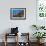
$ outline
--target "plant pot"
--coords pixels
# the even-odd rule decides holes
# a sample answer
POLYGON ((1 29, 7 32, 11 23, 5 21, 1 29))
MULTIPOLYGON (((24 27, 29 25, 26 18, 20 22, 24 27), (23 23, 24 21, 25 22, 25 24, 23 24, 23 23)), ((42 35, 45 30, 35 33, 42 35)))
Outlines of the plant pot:
POLYGON ((40 39, 40 43, 44 43, 44 40, 46 39, 40 39))
POLYGON ((39 39, 36 41, 40 44, 43 43, 45 39, 39 39))
POLYGON ((40 43, 40 39, 37 39, 37 43, 40 43))

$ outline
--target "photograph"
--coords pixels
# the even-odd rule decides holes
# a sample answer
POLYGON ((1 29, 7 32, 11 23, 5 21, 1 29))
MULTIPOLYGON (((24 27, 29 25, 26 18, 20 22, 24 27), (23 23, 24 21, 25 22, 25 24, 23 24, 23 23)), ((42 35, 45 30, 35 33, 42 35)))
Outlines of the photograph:
POLYGON ((26 8, 10 8, 10 19, 13 20, 21 20, 26 19, 26 8))

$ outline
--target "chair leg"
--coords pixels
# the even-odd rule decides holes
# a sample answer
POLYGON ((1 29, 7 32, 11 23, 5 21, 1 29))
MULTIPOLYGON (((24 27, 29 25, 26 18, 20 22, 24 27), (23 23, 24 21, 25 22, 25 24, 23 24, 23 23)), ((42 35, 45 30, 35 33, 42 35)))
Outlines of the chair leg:
POLYGON ((5 43, 5 46, 7 46, 7 42, 5 41, 4 45, 5 43))
POLYGON ((18 33, 17 35, 17 46, 18 46, 18 33))
POLYGON ((5 46, 7 46, 7 34, 5 34, 5 40, 4 43, 5 41, 5 46))

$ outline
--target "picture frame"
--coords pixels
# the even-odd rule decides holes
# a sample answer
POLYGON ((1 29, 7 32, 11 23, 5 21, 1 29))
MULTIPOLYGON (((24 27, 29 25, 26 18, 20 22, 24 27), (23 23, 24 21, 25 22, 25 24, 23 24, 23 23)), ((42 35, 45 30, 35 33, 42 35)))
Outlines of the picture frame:
POLYGON ((36 6, 37 12, 37 16, 42 19, 42 18, 46 18, 46 3, 45 5, 46 1, 46 0, 37 0, 36 3, 37 3, 36 6))
POLYGON ((42 26, 46 25, 45 23, 46 21, 46 0, 37 0, 36 3, 36 24, 39 25, 44 25, 42 26))
POLYGON ((10 8, 10 19, 13 20, 25 20, 26 18, 26 8, 10 8))

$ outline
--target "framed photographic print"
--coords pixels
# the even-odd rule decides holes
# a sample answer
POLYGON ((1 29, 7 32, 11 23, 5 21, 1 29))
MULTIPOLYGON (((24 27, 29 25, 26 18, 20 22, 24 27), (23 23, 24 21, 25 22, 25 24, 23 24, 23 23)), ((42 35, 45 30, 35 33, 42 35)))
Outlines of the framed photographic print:
POLYGON ((46 0, 37 0, 37 14, 39 18, 46 18, 46 0))
POLYGON ((13 20, 22 20, 26 19, 26 8, 10 8, 10 19, 13 20))
POLYGON ((41 25, 45 26, 46 24, 46 0, 37 0, 36 3, 36 11, 37 9, 36 16, 36 23, 37 25, 41 25))

